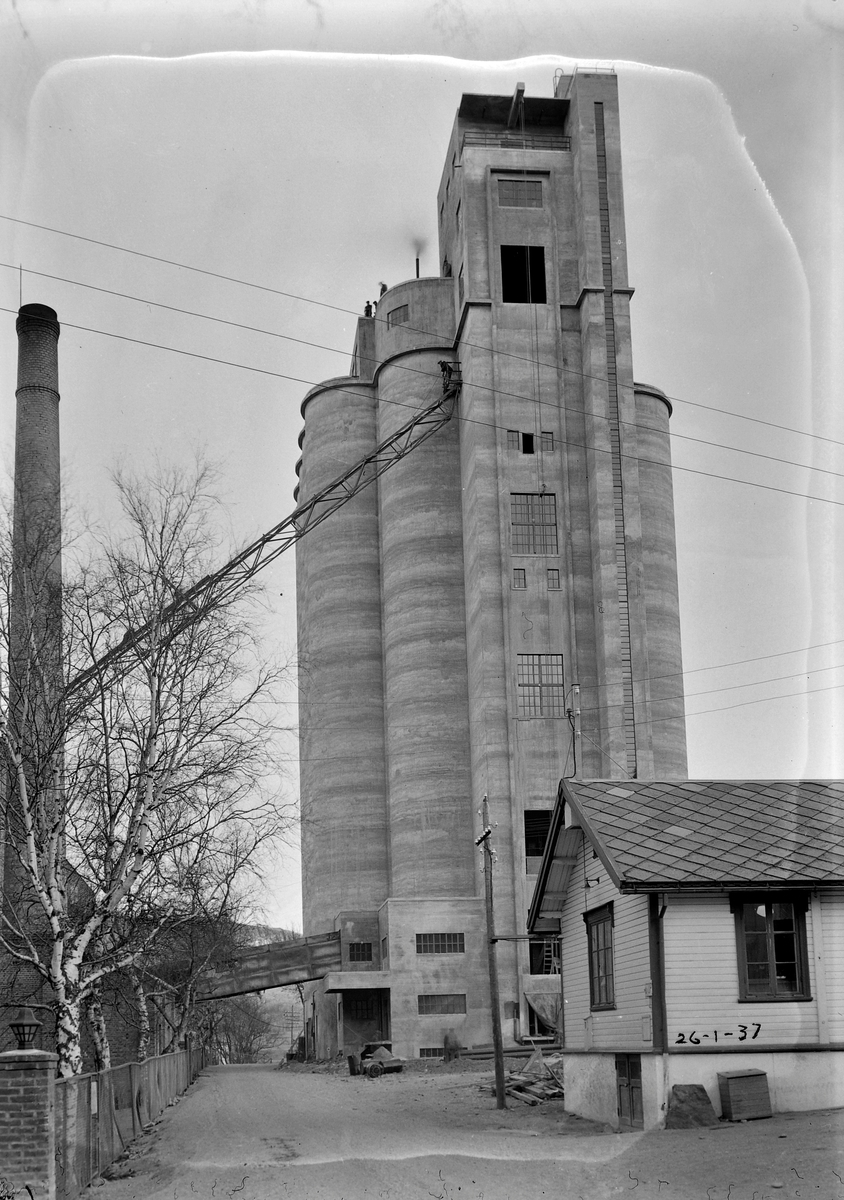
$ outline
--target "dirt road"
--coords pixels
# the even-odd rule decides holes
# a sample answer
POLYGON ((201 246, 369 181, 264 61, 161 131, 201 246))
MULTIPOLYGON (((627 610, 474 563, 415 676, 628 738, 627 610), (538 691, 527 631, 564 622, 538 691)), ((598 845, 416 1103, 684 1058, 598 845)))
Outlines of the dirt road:
POLYGON ((269 1066, 210 1068, 137 1146, 126 1164, 135 1174, 98 1188, 96 1200, 387 1200, 539 1200, 607 1200, 630 1193, 641 1200, 773 1200, 777 1198, 844 1200, 844 1115, 841 1111, 794 1115, 715 1129, 620 1135, 564 1114, 558 1104, 496 1112, 493 1099, 478 1088, 486 1077, 432 1072, 386 1076, 376 1081, 339 1074, 278 1071, 269 1066))

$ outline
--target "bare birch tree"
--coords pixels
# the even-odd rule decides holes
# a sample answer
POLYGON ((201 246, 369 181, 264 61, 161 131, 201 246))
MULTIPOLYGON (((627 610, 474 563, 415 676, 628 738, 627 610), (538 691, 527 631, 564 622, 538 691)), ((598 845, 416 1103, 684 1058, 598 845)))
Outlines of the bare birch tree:
MULTIPOLYGON (((220 910, 254 863, 257 847, 289 825, 289 807, 278 803, 273 694, 280 673, 263 662, 246 593, 230 595, 189 620, 172 620, 169 607, 212 567, 218 554, 212 472, 202 465, 192 472, 162 469, 148 482, 120 472, 114 477, 125 520, 64 586, 62 604, 62 669, 66 679, 86 669, 121 642, 128 647, 117 668, 95 672, 80 695, 57 692, 36 586, 31 587, 26 653, 16 648, 6 620, 6 641, 18 660, 0 737, 9 783, 6 807, 7 865, 0 947, 47 984, 55 1016, 60 1075, 81 1071, 80 1021, 89 1005, 97 1028, 97 991, 112 972, 134 967, 173 926, 220 910), (146 626, 148 634, 135 645, 129 635, 146 626)), ((6 578, 12 580, 11 556, 7 554, 6 578)))

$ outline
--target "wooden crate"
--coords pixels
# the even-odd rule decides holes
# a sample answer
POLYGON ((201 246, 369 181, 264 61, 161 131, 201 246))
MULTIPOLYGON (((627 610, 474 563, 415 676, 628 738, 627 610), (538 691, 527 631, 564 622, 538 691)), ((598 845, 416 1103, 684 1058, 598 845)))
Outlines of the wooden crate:
POLYGON ((717 1074, 723 1116, 730 1121, 739 1121, 771 1117, 772 1113, 766 1072, 756 1069, 745 1069, 717 1074))

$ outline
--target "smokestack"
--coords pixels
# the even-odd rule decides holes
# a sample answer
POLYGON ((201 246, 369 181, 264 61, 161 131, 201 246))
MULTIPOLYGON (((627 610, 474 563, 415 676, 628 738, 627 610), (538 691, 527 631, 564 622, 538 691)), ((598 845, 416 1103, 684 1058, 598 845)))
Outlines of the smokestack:
POLYGON ((416 265, 416 278, 419 279, 420 277, 420 260, 418 256, 417 256, 415 261, 416 265))
POLYGON ((57 345, 60 329, 55 311, 39 303, 21 306, 16 323, 18 339, 18 372, 15 457, 12 586, 10 609, 10 704, 13 715, 22 703, 30 714, 28 736, 40 737, 55 720, 61 705, 62 674, 61 661, 61 510, 58 363, 57 345), (22 689, 33 689, 37 676, 39 695, 23 695, 22 689))
POLYGON ((17 389, 14 497, 14 521, 15 555, 20 565, 27 562, 30 569, 37 558, 44 569, 56 574, 60 583, 61 508, 58 361, 57 346, 60 330, 56 312, 43 304, 27 304, 20 308, 16 324, 18 339, 18 380, 17 389))

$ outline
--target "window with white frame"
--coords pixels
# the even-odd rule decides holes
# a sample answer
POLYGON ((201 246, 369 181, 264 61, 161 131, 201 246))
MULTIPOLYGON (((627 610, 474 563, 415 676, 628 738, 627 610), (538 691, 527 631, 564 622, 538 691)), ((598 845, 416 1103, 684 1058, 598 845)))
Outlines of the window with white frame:
POLYGON ((563 717, 565 710, 563 675, 563 658, 561 654, 518 654, 517 659, 517 675, 518 709, 520 717, 563 717))
POLYGON ((554 493, 511 493, 511 550, 513 554, 558 554, 557 531, 556 500, 554 493))

